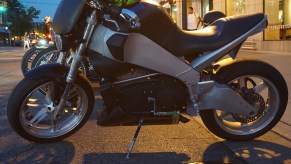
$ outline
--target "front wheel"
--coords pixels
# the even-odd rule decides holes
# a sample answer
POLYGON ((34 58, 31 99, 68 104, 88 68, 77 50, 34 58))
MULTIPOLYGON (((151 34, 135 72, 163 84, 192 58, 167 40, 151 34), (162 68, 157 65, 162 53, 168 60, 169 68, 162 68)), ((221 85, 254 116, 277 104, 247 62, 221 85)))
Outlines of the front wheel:
POLYGON ((32 64, 36 56, 37 56, 41 49, 37 49, 36 47, 33 47, 31 48, 27 51, 26 52, 23 56, 21 62, 21 70, 24 76, 29 70, 33 69, 32 68, 32 64))
POLYGON ((249 117, 233 113, 222 111, 218 109, 212 110, 201 110, 201 117, 204 123, 209 130, 216 135, 222 138, 230 140, 239 141, 251 140, 264 134, 273 128, 280 120, 286 108, 288 97, 288 89, 285 81, 281 74, 273 67, 263 62, 250 60, 241 60, 219 71, 212 79, 220 83, 226 83, 235 90, 248 102, 257 108, 257 112, 253 115, 249 117))
POLYGON ((82 76, 78 76, 76 81, 70 89, 69 98, 65 105, 65 107, 58 112, 57 119, 53 119, 53 114, 55 111, 65 87, 65 81, 61 82, 52 77, 33 79, 25 78, 18 84, 11 94, 7 107, 7 117, 12 128, 22 137, 33 142, 43 143, 52 142, 64 139, 72 134, 82 127, 89 118, 92 112, 94 104, 94 94, 89 82, 82 76))

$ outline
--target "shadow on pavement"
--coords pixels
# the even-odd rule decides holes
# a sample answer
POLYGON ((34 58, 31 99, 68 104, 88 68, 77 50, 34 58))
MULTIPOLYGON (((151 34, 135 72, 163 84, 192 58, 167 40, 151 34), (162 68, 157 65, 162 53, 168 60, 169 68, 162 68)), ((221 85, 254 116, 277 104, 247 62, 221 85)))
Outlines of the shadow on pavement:
POLYGON ((18 147, 13 148, 4 152, 0 154, 0 163, 70 163, 75 155, 75 151, 74 147, 71 143, 64 141, 60 142, 58 142, 50 144, 30 144, 18 147))
MULTIPOLYGON (((209 155, 215 157, 219 156, 219 151, 215 151, 218 145, 222 143, 226 145, 231 148, 234 152, 234 156, 237 157, 242 158, 245 162, 250 163, 290 163, 291 161, 291 149, 287 147, 273 143, 257 140, 252 140, 254 141, 242 142, 236 142, 228 141, 218 142, 211 145, 206 149, 204 154, 203 159, 209 159, 209 155)), ((221 159, 221 161, 223 161, 227 163, 227 159, 221 159)), ((225 157, 221 156, 219 157, 223 158, 225 157)))
POLYGON ((175 152, 160 152, 156 153, 132 153, 130 159, 125 159, 126 153, 92 153, 84 155, 84 159, 83 163, 119 163, 117 164, 124 163, 185 163, 191 159, 189 156, 183 153, 182 154, 178 154, 175 152))

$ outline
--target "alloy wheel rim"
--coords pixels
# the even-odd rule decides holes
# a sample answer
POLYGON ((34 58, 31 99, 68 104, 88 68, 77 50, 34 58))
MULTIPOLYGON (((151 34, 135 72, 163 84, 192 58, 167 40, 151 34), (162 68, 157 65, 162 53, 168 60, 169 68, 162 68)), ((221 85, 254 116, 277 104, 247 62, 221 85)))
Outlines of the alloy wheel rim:
POLYGON ((83 89, 79 85, 75 84, 72 87, 69 95, 70 99, 66 102, 66 106, 60 113, 57 123, 53 123, 52 118, 57 105, 55 103, 52 99, 50 99, 48 94, 54 89, 54 82, 48 82, 41 85, 32 91, 25 99, 21 107, 19 116, 21 125, 26 132, 36 137, 43 138, 53 138, 67 134, 80 124, 84 117, 87 111, 88 103, 87 95, 83 89))
MULTIPOLYGON (((246 135, 253 134, 265 128, 274 118, 279 109, 279 104, 280 98, 279 93, 274 84, 267 79, 258 76, 246 75, 248 76, 243 76, 235 79, 230 82, 229 84, 234 82, 243 80, 247 78, 253 79, 256 83, 257 84, 254 88, 256 93, 260 95, 264 99, 265 105, 265 107, 263 113, 259 117, 254 119, 253 121, 247 122, 242 122, 235 120, 232 113, 220 111, 221 110, 215 110, 214 115, 215 115, 215 119, 218 124, 223 130, 235 135, 246 135)), ((245 87, 249 87, 251 86, 247 86, 245 87)))

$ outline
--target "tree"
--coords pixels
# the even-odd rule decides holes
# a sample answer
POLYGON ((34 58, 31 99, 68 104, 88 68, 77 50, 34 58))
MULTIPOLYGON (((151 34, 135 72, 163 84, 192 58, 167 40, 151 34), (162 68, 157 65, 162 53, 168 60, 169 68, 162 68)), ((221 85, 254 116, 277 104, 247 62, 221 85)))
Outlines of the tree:
POLYGON ((33 7, 30 7, 26 10, 24 6, 16 0, 7 0, 8 5, 7 8, 7 13, 8 19, 11 23, 12 21, 12 26, 10 28, 12 32, 12 35, 19 36, 23 36, 25 32, 30 31, 33 26, 32 23, 34 18, 38 18, 40 11, 33 7))

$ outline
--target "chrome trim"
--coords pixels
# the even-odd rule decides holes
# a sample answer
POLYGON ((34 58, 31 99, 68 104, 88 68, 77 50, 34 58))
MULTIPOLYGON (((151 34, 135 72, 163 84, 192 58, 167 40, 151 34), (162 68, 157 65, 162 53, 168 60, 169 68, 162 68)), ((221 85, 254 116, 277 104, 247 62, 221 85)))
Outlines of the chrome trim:
POLYGON ((116 26, 116 30, 119 31, 120 31, 120 28, 116 20, 112 19, 111 18, 109 14, 104 14, 103 19, 104 17, 105 21, 111 22, 116 26))
POLYGON ((56 34, 55 37, 55 44, 59 52, 60 51, 61 53, 63 46, 61 45, 63 45, 62 41, 62 37, 58 34, 56 34))
POLYGON ((150 74, 142 76, 137 77, 124 80, 115 82, 114 81, 113 85, 124 83, 132 81, 141 79, 153 76, 160 75, 160 73, 152 73, 154 74, 150 74))
POLYGON ((56 34, 52 27, 50 27, 49 32, 50 30, 51 40, 51 41, 55 42, 55 40, 56 34))
POLYGON ((140 28, 140 24, 139 20, 140 20, 135 12, 132 11, 127 9, 122 9, 121 13, 120 14, 121 17, 128 22, 129 22, 131 28, 134 29, 138 29, 140 28))
POLYGON ((96 24, 97 24, 97 12, 95 9, 88 18, 87 16, 86 22, 87 20, 87 25, 84 32, 83 36, 83 40, 86 42, 80 44, 78 47, 76 55, 73 60, 71 64, 69 72, 66 78, 66 80, 68 83, 72 83, 74 82, 78 72, 78 69, 84 57, 85 53, 86 50, 91 37, 96 24))

